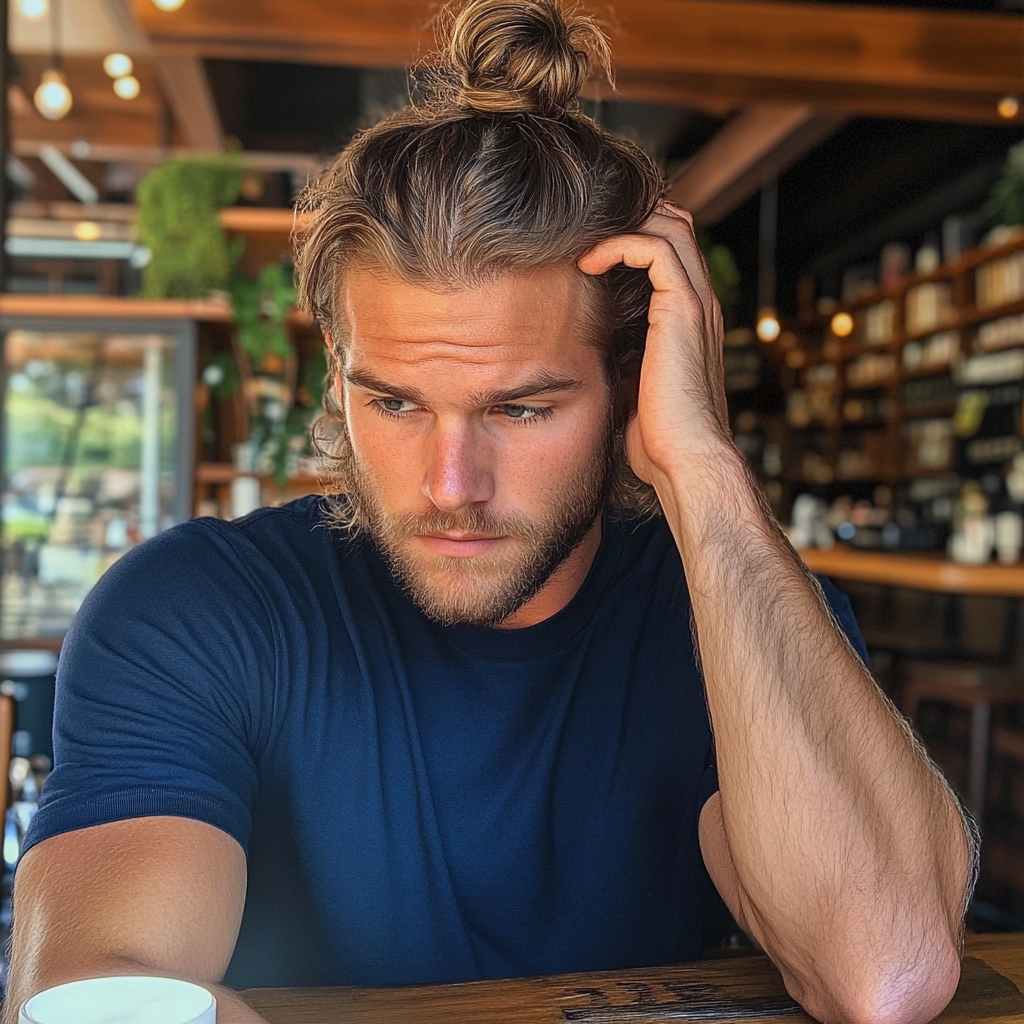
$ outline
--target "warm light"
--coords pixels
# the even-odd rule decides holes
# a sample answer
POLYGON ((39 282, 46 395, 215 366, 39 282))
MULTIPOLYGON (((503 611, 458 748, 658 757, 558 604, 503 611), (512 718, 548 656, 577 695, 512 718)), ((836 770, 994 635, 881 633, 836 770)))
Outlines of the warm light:
POLYGON ((849 336, 852 332, 854 328, 854 321, 850 314, 845 312, 840 312, 833 316, 830 323, 831 332, 837 337, 844 338, 849 336))
POLYGON ((153 0, 153 3, 160 9, 164 11, 173 11, 179 9, 186 0, 153 0))
POLYGON ((128 55, 121 53, 111 53, 106 56, 103 61, 103 66, 104 70, 111 78, 116 79, 126 76, 131 75, 133 70, 133 61, 128 55))
POLYGON ((136 98, 139 94, 140 90, 140 83, 133 75, 127 75, 116 79, 113 83, 113 88, 115 93, 122 99, 129 100, 136 98))
POLYGON ((42 79, 34 94, 34 104, 41 115, 50 120, 58 120, 64 117, 70 110, 72 106, 72 95, 61 72, 51 68, 43 72, 42 79))
POLYGON ((46 16, 49 8, 49 4, 48 0, 19 0, 18 6, 22 15, 32 20, 38 20, 46 16))
POLYGON ((80 241, 89 242, 95 241, 101 238, 102 234, 102 229, 99 224, 91 221, 80 221, 75 224, 73 230, 74 237, 80 241))
POLYGON ((766 308, 759 313, 756 329, 757 335, 762 342, 771 343, 779 336, 781 328, 774 310, 766 308))
POLYGON ((1000 116, 1006 119, 1012 119, 1016 117, 1020 109, 1020 98, 1013 94, 1008 94, 999 100, 997 106, 997 110, 1000 116))

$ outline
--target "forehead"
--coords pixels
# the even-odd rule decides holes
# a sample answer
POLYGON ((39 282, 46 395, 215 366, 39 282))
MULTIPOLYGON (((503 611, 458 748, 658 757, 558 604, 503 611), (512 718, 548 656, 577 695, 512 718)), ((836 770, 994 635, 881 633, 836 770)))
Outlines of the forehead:
POLYGON ((578 372, 601 363, 594 348, 587 343, 588 295, 583 275, 573 268, 544 268, 524 273, 498 275, 472 288, 442 290, 404 281, 386 272, 348 271, 340 292, 340 306, 346 330, 346 364, 350 367, 388 364, 392 369, 413 368, 426 373, 436 370, 463 371, 473 368, 509 373, 518 367, 557 367, 578 372))

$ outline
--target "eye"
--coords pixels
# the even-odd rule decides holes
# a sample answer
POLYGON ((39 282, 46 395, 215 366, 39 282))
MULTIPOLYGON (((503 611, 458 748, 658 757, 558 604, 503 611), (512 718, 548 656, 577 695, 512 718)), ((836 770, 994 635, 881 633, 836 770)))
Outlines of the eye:
POLYGON ((375 403, 380 410, 388 414, 395 415, 410 412, 418 408, 415 404, 409 401, 395 398, 384 398, 375 400, 375 403))
POLYGON ((515 404, 507 404, 499 407, 505 414, 509 418, 520 421, 540 420, 549 417, 552 413, 552 409, 545 407, 536 407, 527 405, 515 404))

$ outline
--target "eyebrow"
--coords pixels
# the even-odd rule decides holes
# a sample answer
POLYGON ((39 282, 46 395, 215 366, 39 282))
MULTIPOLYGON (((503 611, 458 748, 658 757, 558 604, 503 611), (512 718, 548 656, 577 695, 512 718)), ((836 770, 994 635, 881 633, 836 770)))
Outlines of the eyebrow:
MULTIPOLYGON (((543 370, 516 387, 474 393, 470 397, 473 404, 480 406, 507 404, 525 398, 549 393, 578 391, 584 387, 582 382, 573 378, 561 377, 543 370)), ((387 395, 394 398, 420 405, 428 404, 422 392, 415 388, 393 385, 383 381, 367 370, 352 369, 343 371, 344 378, 350 385, 369 391, 387 395)))

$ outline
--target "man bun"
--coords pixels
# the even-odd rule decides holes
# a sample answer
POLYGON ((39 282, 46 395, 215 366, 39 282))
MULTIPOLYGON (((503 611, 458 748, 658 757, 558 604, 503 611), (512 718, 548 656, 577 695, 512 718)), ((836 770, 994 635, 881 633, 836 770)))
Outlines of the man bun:
POLYGON ((578 109, 578 96, 587 79, 592 61, 600 65, 611 82, 611 49, 607 38, 594 19, 576 9, 563 10, 554 0, 473 0, 447 9, 440 18, 441 56, 452 79, 454 105, 480 113, 525 112, 554 117, 578 109))

